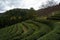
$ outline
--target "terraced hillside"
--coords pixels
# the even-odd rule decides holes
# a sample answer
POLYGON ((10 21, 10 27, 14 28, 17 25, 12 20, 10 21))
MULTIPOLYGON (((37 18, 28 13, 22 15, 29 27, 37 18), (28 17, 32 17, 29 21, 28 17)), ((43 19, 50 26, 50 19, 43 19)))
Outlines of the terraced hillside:
POLYGON ((56 22, 47 21, 33 20, 28 20, 24 21, 20 23, 14 24, 16 25, 11 25, 11 26, 0 29, 0 40, 60 40, 60 23, 56 22))

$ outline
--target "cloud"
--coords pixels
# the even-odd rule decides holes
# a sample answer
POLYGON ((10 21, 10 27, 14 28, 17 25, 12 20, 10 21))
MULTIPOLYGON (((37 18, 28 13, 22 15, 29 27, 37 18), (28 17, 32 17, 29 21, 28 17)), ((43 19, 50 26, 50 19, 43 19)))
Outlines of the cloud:
MULTIPOLYGON (((18 1, 14 0, 0 0, 1 3, 0 4, 1 4, 3 8, 0 7, 0 9, 5 10, 7 10, 15 8, 26 8, 35 7, 33 8, 38 9, 38 7, 42 4, 40 3, 44 2, 44 0, 40 1, 41 0, 16 0, 18 1)), ((45 0, 45 1, 46 1, 47 0, 45 0)))
MULTIPOLYGON (((40 5, 44 3, 45 4, 47 0, 0 0, 0 12, 3 11, 4 11, 15 8, 28 8, 28 9, 32 7, 35 9, 39 9, 40 6, 42 6, 40 5)), ((54 0, 57 1, 59 4, 60 0, 54 0)))

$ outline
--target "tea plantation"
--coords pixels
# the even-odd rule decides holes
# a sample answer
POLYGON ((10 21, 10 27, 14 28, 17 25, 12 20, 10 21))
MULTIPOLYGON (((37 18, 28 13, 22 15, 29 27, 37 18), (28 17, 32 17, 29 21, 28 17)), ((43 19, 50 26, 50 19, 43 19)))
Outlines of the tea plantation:
POLYGON ((45 17, 44 15, 43 17, 36 15, 38 14, 37 11, 36 11, 32 9, 29 10, 25 9, 14 9, 9 11, 8 11, 4 13, 2 13, 4 14, 0 16, 0 40, 60 40, 60 11, 55 12, 55 14, 54 15, 50 15, 49 13, 49 15, 45 17))
POLYGON ((23 22, 12 25, 11 26, 0 29, 0 40, 60 40, 60 23, 58 22, 54 22, 46 20, 47 21, 39 20, 25 20, 27 21, 23 21, 23 22))

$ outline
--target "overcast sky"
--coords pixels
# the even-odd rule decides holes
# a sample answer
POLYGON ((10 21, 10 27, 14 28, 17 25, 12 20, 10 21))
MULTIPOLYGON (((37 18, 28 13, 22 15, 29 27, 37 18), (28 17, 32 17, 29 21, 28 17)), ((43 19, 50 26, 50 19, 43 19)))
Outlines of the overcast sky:
MULTIPOLYGON (((17 8, 28 8, 28 9, 32 7, 37 10, 38 9, 39 9, 41 5, 46 3, 47 0, 0 0, 0 12, 2 12, 10 9, 17 8)), ((55 0, 58 4, 60 1, 60 0, 55 0)))

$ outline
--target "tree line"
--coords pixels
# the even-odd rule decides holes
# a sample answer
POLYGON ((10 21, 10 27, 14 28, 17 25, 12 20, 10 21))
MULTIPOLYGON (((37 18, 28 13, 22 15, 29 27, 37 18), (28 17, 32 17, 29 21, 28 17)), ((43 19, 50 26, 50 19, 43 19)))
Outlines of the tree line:
POLYGON ((16 8, 18 9, 14 9, 4 12, 2 16, 0 16, 0 28, 3 27, 7 26, 21 22, 29 19, 34 19, 36 15, 36 12, 33 8, 29 9, 20 9, 16 8))

